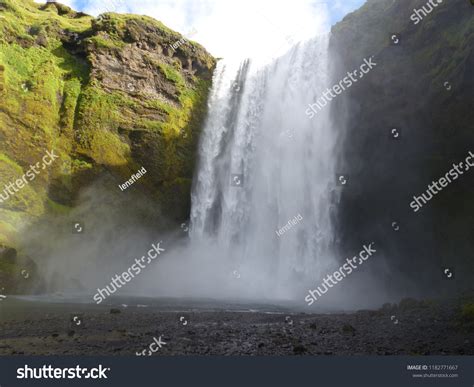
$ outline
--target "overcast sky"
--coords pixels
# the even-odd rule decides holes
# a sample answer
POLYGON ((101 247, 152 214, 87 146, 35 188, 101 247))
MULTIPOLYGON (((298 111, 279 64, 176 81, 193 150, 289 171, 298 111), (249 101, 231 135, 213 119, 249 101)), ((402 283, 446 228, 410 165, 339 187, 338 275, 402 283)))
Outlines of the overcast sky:
POLYGON ((73 8, 95 16, 104 12, 134 13, 152 16, 171 28, 185 35, 191 34, 192 39, 204 45, 215 57, 252 57, 258 55, 270 55, 282 50, 293 43, 322 33, 348 13, 360 7, 366 0, 139 0, 61 0, 73 8))

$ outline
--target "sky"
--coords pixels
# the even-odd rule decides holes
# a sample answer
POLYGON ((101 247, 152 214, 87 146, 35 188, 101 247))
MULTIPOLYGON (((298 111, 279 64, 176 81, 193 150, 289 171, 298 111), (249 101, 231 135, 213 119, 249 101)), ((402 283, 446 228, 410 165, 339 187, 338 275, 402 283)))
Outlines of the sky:
POLYGON ((340 20, 348 13, 360 7, 366 0, 138 0, 57 0, 75 9, 95 16, 104 12, 130 13, 147 15, 159 20, 169 27, 202 44, 214 56, 223 58, 234 57, 238 58, 264 56, 268 57, 280 54, 296 42, 310 38, 328 31, 331 25, 340 20))

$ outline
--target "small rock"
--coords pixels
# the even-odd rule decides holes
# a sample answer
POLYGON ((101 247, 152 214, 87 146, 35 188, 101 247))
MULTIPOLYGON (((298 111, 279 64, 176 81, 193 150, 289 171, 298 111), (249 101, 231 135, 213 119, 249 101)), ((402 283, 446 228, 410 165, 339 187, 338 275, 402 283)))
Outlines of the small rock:
POLYGON ((293 350, 294 354, 298 355, 306 353, 307 351, 306 347, 305 347, 302 345, 297 345, 293 347, 293 350))
POLYGON ((111 308, 110 310, 110 314, 117 314, 121 313, 121 310, 116 308, 111 308))
POLYGON ((354 335, 356 331, 354 327, 353 326, 349 324, 345 324, 342 328, 343 333, 353 334, 354 335))

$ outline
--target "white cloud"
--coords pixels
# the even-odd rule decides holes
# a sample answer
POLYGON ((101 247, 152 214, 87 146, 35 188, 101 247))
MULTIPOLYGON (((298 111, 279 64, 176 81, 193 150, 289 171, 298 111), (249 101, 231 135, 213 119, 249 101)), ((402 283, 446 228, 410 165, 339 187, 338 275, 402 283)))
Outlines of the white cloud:
POLYGON ((214 55, 220 57, 234 57, 238 58, 249 57, 266 57, 278 54, 293 42, 312 37, 325 31, 329 28, 329 21, 327 4, 306 0, 168 0, 142 0, 138 2, 127 0, 65 0, 75 8, 90 14, 95 15, 108 11, 123 12, 148 15, 158 19, 171 28, 185 35, 194 29, 198 32, 191 38, 202 44, 214 55))
POLYGON ((155 18, 171 28, 185 35, 194 30, 198 31, 191 38, 202 44, 215 56, 228 58, 259 57, 267 57, 281 54, 292 43, 312 37, 328 30, 331 23, 341 19, 345 15, 361 6, 365 0, 210 0, 143 0, 139 1, 127 0, 59 0, 67 5, 95 16, 104 12, 133 13, 147 15, 155 18))

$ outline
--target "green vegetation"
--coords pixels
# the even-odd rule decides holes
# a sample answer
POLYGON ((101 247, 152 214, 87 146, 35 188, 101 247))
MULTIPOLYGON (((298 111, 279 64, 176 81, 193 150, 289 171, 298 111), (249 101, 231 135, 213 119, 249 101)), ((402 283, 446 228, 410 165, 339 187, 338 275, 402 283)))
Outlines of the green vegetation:
POLYGON ((0 272, 3 273, 10 275, 12 275, 17 269, 15 264, 13 263, 7 262, 4 260, 0 259, 0 272))
POLYGON ((92 43, 95 47, 97 49, 103 48, 114 49, 119 50, 125 47, 125 43, 117 38, 112 36, 105 33, 100 32, 100 33, 92 37, 87 39, 86 41, 92 43))
POLYGON ((474 324, 474 303, 468 303, 462 306, 461 316, 463 320, 473 322, 474 324))
POLYGON ((463 327, 469 331, 474 331, 474 303, 470 302, 463 305, 461 309, 461 313, 460 317, 461 321, 463 327))
POLYGON ((48 198, 46 203, 51 213, 58 215, 66 215, 70 212, 72 208, 58 203, 49 198, 48 198))
POLYGON ((0 153, 0 164, 3 163, 7 164, 7 166, 14 169, 18 174, 18 175, 22 175, 23 173, 23 169, 14 161, 10 159, 7 155, 0 153))
POLYGON ((185 82, 183 78, 179 72, 173 67, 164 63, 159 63, 158 66, 159 69, 166 79, 174 83, 179 91, 182 92, 185 87, 185 82))
MULTIPOLYGON (((20 234, 27 232, 29 226, 44 219, 59 219, 71 211, 81 190, 92 184, 98 184, 103 176, 120 181, 126 179, 139 168, 146 166, 149 175, 135 189, 145 189, 147 194, 168 217, 178 219, 188 217, 191 181, 198 133, 206 111, 206 102, 215 61, 199 44, 186 41, 177 52, 167 53, 167 47, 183 37, 150 17, 107 13, 96 19, 78 12, 58 3, 38 4, 30 0, 0 0, 0 167, 0 182, 5 183, 19 179, 29 167, 39 161, 47 151, 54 150, 59 159, 18 192, 0 205, 0 244, 15 248, 21 253, 20 234), (183 68, 182 63, 195 63, 201 74, 183 68), (138 83, 136 89, 127 86, 138 83)), ((0 262, 0 276, 14 271, 15 263, 0 262)), ((112 183, 107 189, 116 189, 112 183)))

